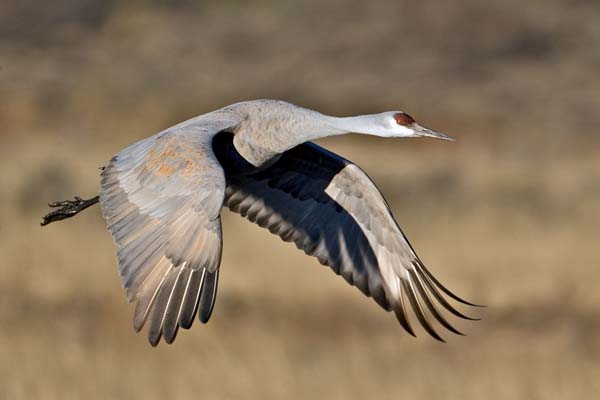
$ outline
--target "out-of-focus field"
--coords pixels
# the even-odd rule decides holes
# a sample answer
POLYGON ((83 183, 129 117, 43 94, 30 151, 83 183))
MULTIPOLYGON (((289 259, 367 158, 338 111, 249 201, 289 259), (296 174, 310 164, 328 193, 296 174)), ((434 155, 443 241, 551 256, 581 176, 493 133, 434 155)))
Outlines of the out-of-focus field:
POLYGON ((461 2, 407 1, 273 1, 185 2, 54 1, 52 5, 25 0, 0 3, 0 322, 0 398, 13 399, 315 398, 506 399, 591 398, 600 393, 600 46, 600 5, 594 2, 541 1, 461 2), (253 98, 280 98, 338 116, 402 108, 424 124, 458 137, 455 144, 424 139, 388 140, 351 135, 321 142, 365 168, 379 185, 412 243, 436 275, 459 294, 490 307, 478 311, 481 322, 458 324, 468 337, 447 337, 449 344, 439 344, 422 332, 416 340, 404 333, 393 317, 314 260, 230 212, 224 211, 225 246, 218 301, 210 323, 181 332, 174 345, 151 348, 131 327, 132 308, 126 301, 117 276, 113 244, 96 207, 71 220, 39 228, 46 201, 95 194, 99 183, 98 168, 125 145, 179 121, 236 101, 253 98))

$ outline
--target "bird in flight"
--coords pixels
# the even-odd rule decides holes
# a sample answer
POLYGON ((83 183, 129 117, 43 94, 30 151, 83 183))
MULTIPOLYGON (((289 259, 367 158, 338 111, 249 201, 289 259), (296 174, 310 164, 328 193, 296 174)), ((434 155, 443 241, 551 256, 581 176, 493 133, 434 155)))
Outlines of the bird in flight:
POLYGON ((444 341, 434 328, 433 319, 450 331, 459 334, 442 313, 442 308, 461 318, 474 319, 461 313, 450 301, 476 306, 455 295, 438 281, 421 261, 397 224, 385 199, 367 174, 355 164, 311 142, 315 139, 352 132, 383 137, 431 137, 453 141, 448 135, 421 126, 405 112, 397 111, 342 118, 329 116, 279 100, 256 100, 237 103, 193 118, 133 144, 116 154, 102 171, 99 195, 88 200, 80 199, 51 203, 50 207, 61 207, 45 216, 42 225, 70 217, 98 202, 117 248, 118 269, 128 300, 135 303, 134 328, 139 332, 147 323, 149 343, 156 347, 162 336, 167 343, 173 343, 179 328, 190 329, 197 314, 203 324, 209 320, 215 303, 222 250, 221 211, 223 206, 290 242, 372 298, 386 311, 392 311, 407 332, 415 336, 408 314, 409 308, 427 332, 438 340, 444 341))

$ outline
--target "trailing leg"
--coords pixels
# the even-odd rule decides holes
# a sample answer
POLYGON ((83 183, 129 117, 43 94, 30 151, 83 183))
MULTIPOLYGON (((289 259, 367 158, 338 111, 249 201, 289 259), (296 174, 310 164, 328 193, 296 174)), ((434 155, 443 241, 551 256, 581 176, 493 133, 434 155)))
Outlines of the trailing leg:
POLYGON ((58 221, 72 217, 89 207, 99 202, 99 195, 86 200, 75 195, 74 200, 69 200, 49 203, 48 205, 53 208, 62 207, 45 215, 41 224, 43 226, 47 225, 53 222, 58 221))

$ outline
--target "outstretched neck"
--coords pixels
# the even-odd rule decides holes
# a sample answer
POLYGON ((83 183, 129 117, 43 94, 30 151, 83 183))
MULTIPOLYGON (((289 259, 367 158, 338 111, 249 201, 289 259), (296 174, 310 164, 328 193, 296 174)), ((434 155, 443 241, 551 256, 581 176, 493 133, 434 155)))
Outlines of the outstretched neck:
POLYGON ((350 133, 350 132, 370 135, 379 136, 388 136, 387 134, 379 133, 382 129, 381 124, 381 114, 372 114, 370 115, 366 115, 347 117, 327 117, 330 119, 329 124, 343 133, 350 133))
POLYGON ((379 136, 378 132, 380 127, 380 114, 345 117, 335 117, 313 112, 319 115, 315 120, 316 124, 312 127, 297 135, 298 139, 306 138, 306 140, 314 140, 326 137, 350 133, 355 133, 379 136))
POLYGON ((245 118, 235 130, 234 144, 238 152, 249 162, 258 167, 275 159, 282 153, 303 143, 321 138, 354 132, 367 134, 371 132, 374 119, 371 115, 341 118, 325 115, 318 112, 300 107, 287 103, 274 101, 263 103, 242 103, 237 107, 245 113, 245 118))

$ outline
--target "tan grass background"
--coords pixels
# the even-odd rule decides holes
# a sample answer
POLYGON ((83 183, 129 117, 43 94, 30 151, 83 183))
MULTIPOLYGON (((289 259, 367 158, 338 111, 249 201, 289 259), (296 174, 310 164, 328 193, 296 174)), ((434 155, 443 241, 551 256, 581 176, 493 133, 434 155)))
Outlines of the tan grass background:
POLYGON ((51 3, 24 0, 0 3, 0 289, 0 399, 157 399, 170 398, 239 399, 371 398, 450 399, 555 399, 595 397, 600 390, 600 247, 600 23, 600 7, 596 2, 576 1, 341 1, 134 1, 58 0, 51 3), (131 327, 131 310, 119 285, 112 242, 96 207, 72 220, 42 228, 38 225, 47 201, 97 192, 99 168, 123 146, 179 121, 236 101, 254 98, 280 98, 338 116, 402 108, 427 125, 458 137, 455 144, 430 140, 385 140, 351 135, 321 142, 365 168, 379 185, 408 236, 430 268, 457 293, 488 306, 478 323, 458 323, 468 337, 450 337, 444 346, 421 333, 416 340, 404 333, 393 318, 314 260, 235 215, 224 212, 225 248, 218 301, 211 322, 180 333, 175 345, 152 348, 131 327))

